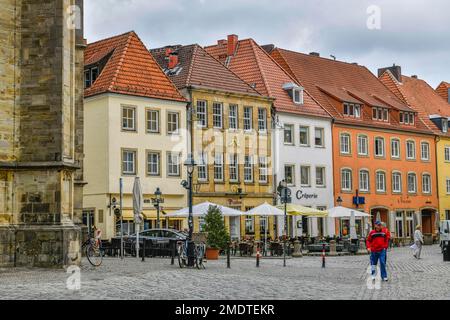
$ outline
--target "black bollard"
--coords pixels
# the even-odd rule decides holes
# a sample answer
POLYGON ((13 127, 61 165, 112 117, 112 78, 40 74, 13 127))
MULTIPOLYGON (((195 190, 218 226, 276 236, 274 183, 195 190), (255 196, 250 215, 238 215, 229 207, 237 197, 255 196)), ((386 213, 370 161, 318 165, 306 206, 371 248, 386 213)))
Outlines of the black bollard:
POLYGON ((322 255, 322 268, 325 268, 325 260, 326 250, 326 246, 327 245, 323 244, 322 255))
POLYGON ((146 240, 144 237, 143 242, 143 246, 142 251, 143 249, 142 256, 142 262, 145 262, 146 248, 146 240))
POLYGON ((260 266, 260 246, 258 242, 257 246, 256 259, 256 267, 259 268, 260 266))
POLYGON ((175 259, 175 251, 176 243, 174 240, 172 243, 171 258, 171 265, 174 265, 175 261, 174 263, 175 259))
POLYGON ((231 244, 229 243, 228 242, 227 255, 227 267, 228 269, 231 268, 230 259, 231 261, 230 256, 231 244))

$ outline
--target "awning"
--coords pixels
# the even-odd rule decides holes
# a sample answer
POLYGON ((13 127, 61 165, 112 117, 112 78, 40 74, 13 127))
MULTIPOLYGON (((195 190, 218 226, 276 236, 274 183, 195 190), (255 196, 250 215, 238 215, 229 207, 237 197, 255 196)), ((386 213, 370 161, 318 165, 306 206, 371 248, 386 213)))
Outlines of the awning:
MULTIPOLYGON (((287 212, 289 215, 298 216, 322 217, 327 217, 328 215, 328 211, 323 211, 295 204, 287 204, 287 212)), ((285 206, 284 204, 282 205, 277 206, 278 209, 283 210, 284 210, 285 206)))
POLYGON ((370 215, 364 212, 362 212, 357 210, 344 207, 340 206, 338 206, 328 210, 328 216, 332 218, 350 218, 353 212, 356 218, 365 217, 370 217, 370 215))
MULTIPOLYGON (((157 218, 157 214, 156 210, 145 210, 145 208, 143 213, 145 221, 146 220, 156 220, 157 218)), ((123 220, 134 220, 134 214, 132 209, 128 209, 130 210, 123 210, 122 212, 123 216, 123 220)), ((166 216, 174 212, 173 210, 169 211, 164 211, 168 214, 166 215, 161 212, 160 213, 160 219, 166 219, 166 216)), ((182 218, 178 217, 170 217, 170 220, 182 220, 182 218)))
MULTIPOLYGON (((206 215, 208 211, 211 206, 219 208, 223 216, 230 217, 242 216, 244 213, 238 210, 237 210, 220 205, 208 202, 204 202, 193 206, 193 216, 198 217, 202 217, 206 215)), ((180 217, 184 218, 189 216, 189 208, 184 208, 166 216, 171 217, 180 217)))

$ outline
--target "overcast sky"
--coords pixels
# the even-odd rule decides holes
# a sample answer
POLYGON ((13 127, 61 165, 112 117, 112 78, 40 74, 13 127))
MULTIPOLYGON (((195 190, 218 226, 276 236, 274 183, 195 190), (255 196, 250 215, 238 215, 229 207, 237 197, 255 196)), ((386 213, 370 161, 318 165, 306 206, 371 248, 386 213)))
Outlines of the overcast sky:
POLYGON ((254 38, 260 45, 272 43, 279 47, 307 53, 314 51, 320 52, 322 57, 336 56, 339 61, 357 62, 368 67, 374 72, 380 67, 396 64, 402 66, 403 75, 417 75, 435 87, 443 80, 450 81, 450 0, 339 0, 153 0, 85 0, 85 33, 89 42, 134 30, 150 49, 171 44, 191 44, 210 45, 232 33, 238 34, 240 38, 254 38), (376 9, 373 4, 380 8, 379 21, 376 9), (369 19, 371 29, 367 25, 369 19))

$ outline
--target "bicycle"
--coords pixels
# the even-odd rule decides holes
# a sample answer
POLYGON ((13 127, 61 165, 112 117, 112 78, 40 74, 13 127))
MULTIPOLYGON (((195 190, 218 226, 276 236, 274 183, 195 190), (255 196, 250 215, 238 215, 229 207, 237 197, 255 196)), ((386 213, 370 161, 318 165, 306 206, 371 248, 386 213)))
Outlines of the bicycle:
MULTIPOLYGON (((203 262, 204 262, 204 257, 206 250, 206 245, 203 243, 199 243, 201 244, 196 244, 194 248, 194 264, 197 269, 204 269, 206 268, 203 262)), ((178 260, 180 268, 183 268, 188 266, 187 246, 188 239, 184 241, 179 241, 177 244, 177 250, 178 260)))
POLYGON ((95 267, 99 267, 102 263, 104 254, 101 244, 100 236, 99 232, 94 238, 93 233, 94 232, 91 232, 88 239, 82 244, 82 249, 85 249, 86 256, 90 264, 95 267))

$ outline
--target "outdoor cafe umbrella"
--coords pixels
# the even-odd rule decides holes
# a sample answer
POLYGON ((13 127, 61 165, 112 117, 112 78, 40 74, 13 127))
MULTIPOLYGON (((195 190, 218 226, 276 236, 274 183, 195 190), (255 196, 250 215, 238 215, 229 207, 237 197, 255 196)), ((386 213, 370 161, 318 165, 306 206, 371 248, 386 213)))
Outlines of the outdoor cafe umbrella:
MULTIPOLYGON (((224 217, 233 217, 242 216, 244 213, 238 210, 219 205, 209 202, 205 202, 197 205, 193 206, 193 216, 198 217, 202 217, 206 215, 210 207, 218 207, 224 217)), ((182 209, 166 215, 166 217, 171 218, 176 218, 176 217, 180 218, 189 217, 189 207, 182 209)))
POLYGON ((358 239, 356 232, 356 222, 355 213, 356 212, 352 211, 350 219, 350 239, 358 239))
MULTIPOLYGON (((328 210, 328 217, 333 218, 350 218, 350 227, 351 227, 351 218, 353 214, 355 218, 362 218, 363 220, 370 217, 370 214, 356 210, 349 208, 347 208, 342 206, 338 206, 328 210)), ((352 232, 351 228, 350 229, 350 233, 352 236, 352 232)))
POLYGON ((284 216, 284 211, 281 210, 271 205, 266 202, 267 203, 265 203, 246 212, 245 215, 252 216, 258 216, 265 217, 266 221, 265 234, 264 246, 267 251, 267 218, 270 216, 284 216))
MULTIPOLYGON (((290 215, 297 216, 318 217, 327 217, 328 215, 328 211, 324 210, 324 211, 295 204, 287 204, 286 209, 287 207, 287 214, 290 215)), ((282 210, 284 210, 284 205, 280 205, 276 207, 282 210)))
POLYGON ((134 221, 136 225, 136 255, 138 259, 139 257, 139 240, 140 224, 142 221, 141 214, 143 210, 143 197, 142 190, 139 177, 135 177, 135 179, 133 187, 133 205, 134 221))

